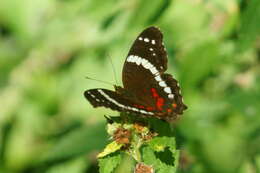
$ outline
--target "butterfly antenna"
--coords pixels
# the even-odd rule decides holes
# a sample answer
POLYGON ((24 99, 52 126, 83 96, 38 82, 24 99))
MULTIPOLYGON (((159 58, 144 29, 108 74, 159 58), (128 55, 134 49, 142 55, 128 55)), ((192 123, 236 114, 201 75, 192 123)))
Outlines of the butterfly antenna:
POLYGON ((108 84, 114 86, 114 84, 109 82, 96 79, 91 78, 86 76, 85 78, 91 80, 103 83, 108 84))
POLYGON ((115 67, 112 60, 111 56, 108 54, 109 59, 113 70, 114 76, 115 81, 118 86, 118 82, 116 76, 116 72, 115 67))

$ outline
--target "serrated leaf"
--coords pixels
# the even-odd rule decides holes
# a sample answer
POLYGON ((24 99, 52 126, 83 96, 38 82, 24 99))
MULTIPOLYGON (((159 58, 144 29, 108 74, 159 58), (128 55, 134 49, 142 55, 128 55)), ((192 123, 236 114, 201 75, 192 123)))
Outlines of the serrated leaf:
POLYGON ((153 165, 157 173, 159 173, 176 172, 178 164, 179 156, 179 151, 175 149, 176 145, 175 144, 175 139, 172 137, 156 137, 148 143, 148 145, 142 148, 142 158, 144 162, 145 163, 149 165, 153 165), (158 156, 161 155, 162 157, 158 156))
POLYGON ((98 154, 98 158, 101 158, 108 155, 109 154, 110 154, 120 149, 123 145, 124 144, 119 144, 115 141, 112 142, 105 147, 104 151, 98 154))
POLYGON ((153 129, 161 136, 173 136, 172 129, 169 123, 159 120, 155 118, 150 118, 149 120, 148 118, 149 124, 151 127, 151 129, 153 129))
POLYGON ((110 173, 114 171, 114 170, 118 165, 121 161, 122 157, 120 153, 118 152, 116 153, 115 153, 111 155, 99 159, 99 169, 100 173, 110 173))
POLYGON ((163 136, 165 137, 157 137, 150 141, 149 144, 153 149, 153 150, 158 151, 162 151, 167 147, 168 147, 173 150, 175 150, 175 138, 173 137, 167 137, 163 136))
POLYGON ((145 147, 142 147, 142 156, 144 163, 152 165, 158 165, 156 164, 157 162, 157 161, 156 157, 154 153, 154 151, 151 147, 147 146, 143 146, 145 147))

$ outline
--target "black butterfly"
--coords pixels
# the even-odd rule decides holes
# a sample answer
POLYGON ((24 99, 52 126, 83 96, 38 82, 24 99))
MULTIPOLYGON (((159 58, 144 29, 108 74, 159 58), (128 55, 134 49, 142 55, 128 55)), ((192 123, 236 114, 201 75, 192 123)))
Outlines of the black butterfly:
POLYGON ((167 54, 162 41, 163 36, 160 30, 155 27, 149 27, 142 32, 137 38, 133 44, 129 52, 125 61, 122 73, 122 77, 124 88, 115 85, 115 91, 100 88, 96 89, 91 89, 84 92, 84 94, 88 101, 95 107, 99 107, 101 106, 122 112, 128 112, 148 116, 152 116, 169 121, 177 118, 178 115, 182 114, 187 107, 183 102, 178 82, 170 74, 164 73, 167 69, 167 54))

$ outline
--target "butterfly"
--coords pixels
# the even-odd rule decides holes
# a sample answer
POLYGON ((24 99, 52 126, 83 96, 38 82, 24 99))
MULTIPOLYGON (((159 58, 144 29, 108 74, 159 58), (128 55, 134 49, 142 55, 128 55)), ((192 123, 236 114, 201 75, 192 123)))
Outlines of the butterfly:
POLYGON ((115 86, 115 91, 99 88, 87 90, 83 93, 87 100, 91 103, 93 107, 106 107, 121 112, 133 113, 138 115, 154 117, 168 121, 172 121, 182 114, 187 107, 183 102, 182 96, 180 91, 180 87, 176 79, 173 78, 172 75, 165 73, 167 69, 167 54, 163 42, 163 35, 157 27, 152 26, 145 29, 135 40, 125 60, 122 72, 122 77, 123 87, 115 86))

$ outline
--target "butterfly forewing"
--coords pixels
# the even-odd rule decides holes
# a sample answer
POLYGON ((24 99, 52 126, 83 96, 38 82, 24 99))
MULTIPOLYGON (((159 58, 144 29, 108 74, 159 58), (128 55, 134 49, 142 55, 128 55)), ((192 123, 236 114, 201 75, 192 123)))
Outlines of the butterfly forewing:
MULTIPOLYGON (((163 43, 163 36, 159 28, 155 27, 150 27, 146 29, 136 38, 127 56, 128 57, 131 55, 135 55, 139 57, 147 60, 155 66, 160 72, 164 72, 167 68, 167 55, 166 50, 163 43)), ((127 63, 126 65, 125 63, 124 68, 127 68, 127 63)))
POLYGON ((167 55, 162 41, 163 37, 159 29, 155 27, 149 27, 142 32, 136 39, 133 44, 128 54, 123 68, 122 77, 124 88, 135 95, 140 96, 137 101, 140 101, 147 105, 155 105, 156 103, 152 97, 150 89, 151 89, 153 82, 156 86, 154 79, 154 74, 164 72, 167 68, 167 55))

